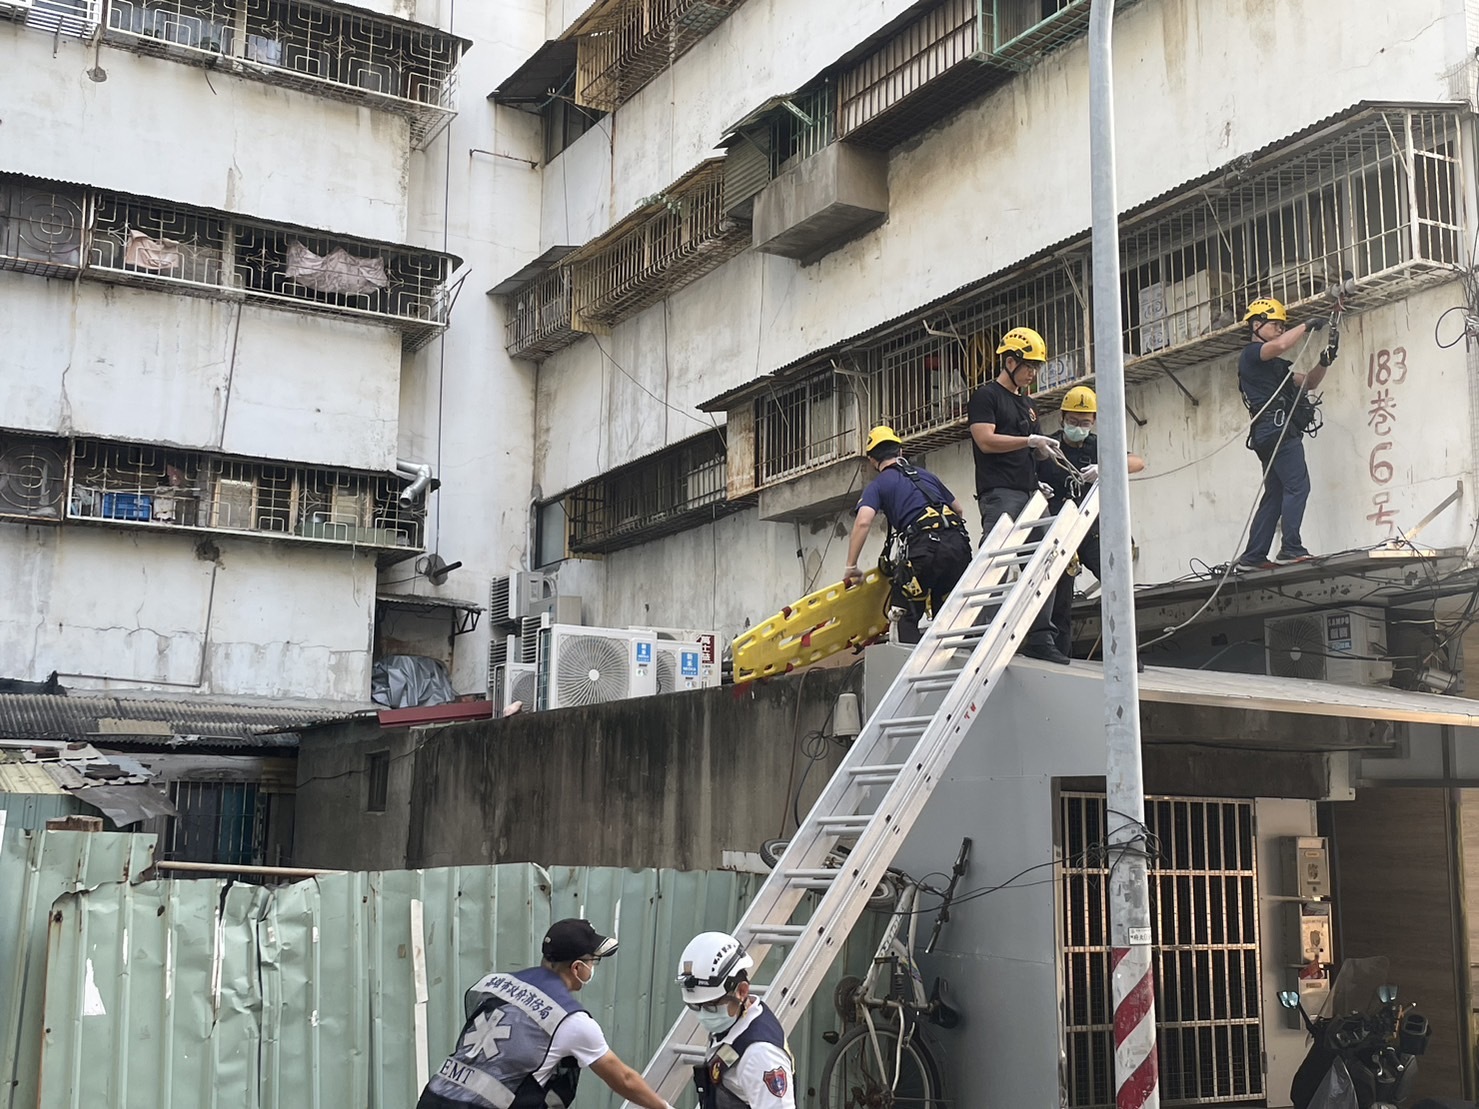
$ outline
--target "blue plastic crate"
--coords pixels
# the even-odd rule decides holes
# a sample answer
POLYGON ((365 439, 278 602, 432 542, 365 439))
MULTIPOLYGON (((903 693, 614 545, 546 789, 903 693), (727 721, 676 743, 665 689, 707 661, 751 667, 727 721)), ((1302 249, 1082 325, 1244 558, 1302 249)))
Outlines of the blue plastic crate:
POLYGON ((151 519, 152 511, 152 496, 143 494, 123 493, 103 493, 100 516, 111 519, 130 521, 147 521, 151 519))

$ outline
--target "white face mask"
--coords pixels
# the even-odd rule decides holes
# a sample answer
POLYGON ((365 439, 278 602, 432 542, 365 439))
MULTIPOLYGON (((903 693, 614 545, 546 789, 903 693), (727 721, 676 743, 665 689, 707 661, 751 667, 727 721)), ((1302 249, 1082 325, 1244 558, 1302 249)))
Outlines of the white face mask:
POLYGON ((1070 424, 1064 424, 1063 429, 1064 438, 1070 443, 1079 444, 1086 440, 1092 429, 1087 427, 1070 424))
POLYGON ((579 966, 583 965, 581 961, 572 962, 572 970, 577 980, 582 986, 590 984, 594 976, 594 964, 583 964, 588 966, 588 973, 586 977, 582 978, 578 970, 579 966))
POLYGON ((718 1036, 725 1032, 737 1021, 738 1017, 730 1015, 727 1005, 716 1012, 712 1012, 702 1009, 698 1010, 696 1014, 698 1019, 711 1036, 718 1036))

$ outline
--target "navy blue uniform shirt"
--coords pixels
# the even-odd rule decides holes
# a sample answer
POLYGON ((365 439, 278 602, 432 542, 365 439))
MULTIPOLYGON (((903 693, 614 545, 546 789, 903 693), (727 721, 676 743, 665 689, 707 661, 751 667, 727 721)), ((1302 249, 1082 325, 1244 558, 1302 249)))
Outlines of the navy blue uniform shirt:
MULTIPOLYGON (((930 504, 925 494, 894 464, 886 468, 862 492, 857 508, 869 507, 883 514, 894 528, 902 530, 917 519, 930 504)), ((916 475, 921 486, 933 496, 938 504, 947 506, 953 503, 955 497, 936 476, 925 470, 916 468, 916 475)))

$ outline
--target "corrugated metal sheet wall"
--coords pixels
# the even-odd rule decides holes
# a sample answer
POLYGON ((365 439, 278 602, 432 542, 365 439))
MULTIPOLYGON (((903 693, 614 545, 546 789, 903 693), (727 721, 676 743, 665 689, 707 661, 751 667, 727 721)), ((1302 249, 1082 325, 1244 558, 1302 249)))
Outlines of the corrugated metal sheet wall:
MULTIPOLYGON (((514 969, 537 961, 539 940, 551 920, 578 914, 618 929, 622 946, 583 994, 621 1057, 640 1068, 676 1016, 679 1001, 671 984, 680 948, 696 931, 730 925, 758 887, 758 877, 724 872, 627 871, 609 868, 542 868, 528 864, 327 876, 273 889, 210 880, 127 882, 129 846, 148 836, 48 833, 29 844, 32 911, 0 910, 6 929, 25 922, 35 964, 45 928, 44 1020, 39 1011, 41 974, 32 974, 25 1014, 9 1003, 15 1057, 9 1106, 168 1107, 410 1106, 417 1096, 412 902, 423 905, 427 987, 428 1065, 434 1070, 462 1026, 462 991, 491 967, 514 969), (77 852, 105 847, 109 866, 76 883, 77 852)), ((825 1049, 819 1034, 837 1023, 831 1012, 831 989, 845 968, 862 973, 882 919, 870 917, 795 1035, 800 1091, 815 1080, 825 1049)), ((579 1101, 589 1109, 619 1104, 598 1080, 587 1075, 579 1101)), ((0 933, 0 973, 14 949, 0 933)), ((10 835, 2 857, 11 866, 18 852, 10 835)))

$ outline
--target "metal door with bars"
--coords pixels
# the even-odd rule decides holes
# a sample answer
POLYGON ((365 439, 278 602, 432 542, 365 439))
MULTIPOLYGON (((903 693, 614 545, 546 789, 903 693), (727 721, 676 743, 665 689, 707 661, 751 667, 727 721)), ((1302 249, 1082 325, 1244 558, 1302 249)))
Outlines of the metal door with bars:
MULTIPOLYGON (((1181 798, 1148 798, 1146 821, 1151 834, 1150 898, 1155 940, 1155 969, 1161 1099, 1166 1105, 1263 1104, 1264 1086, 1255 838, 1252 801, 1181 798)), ((1062 850, 1060 937, 1063 965, 1066 1106, 1076 1109, 1096 1109, 1115 1105, 1105 830, 1105 797, 1100 794, 1062 792, 1059 804, 1059 840, 1062 850)))

